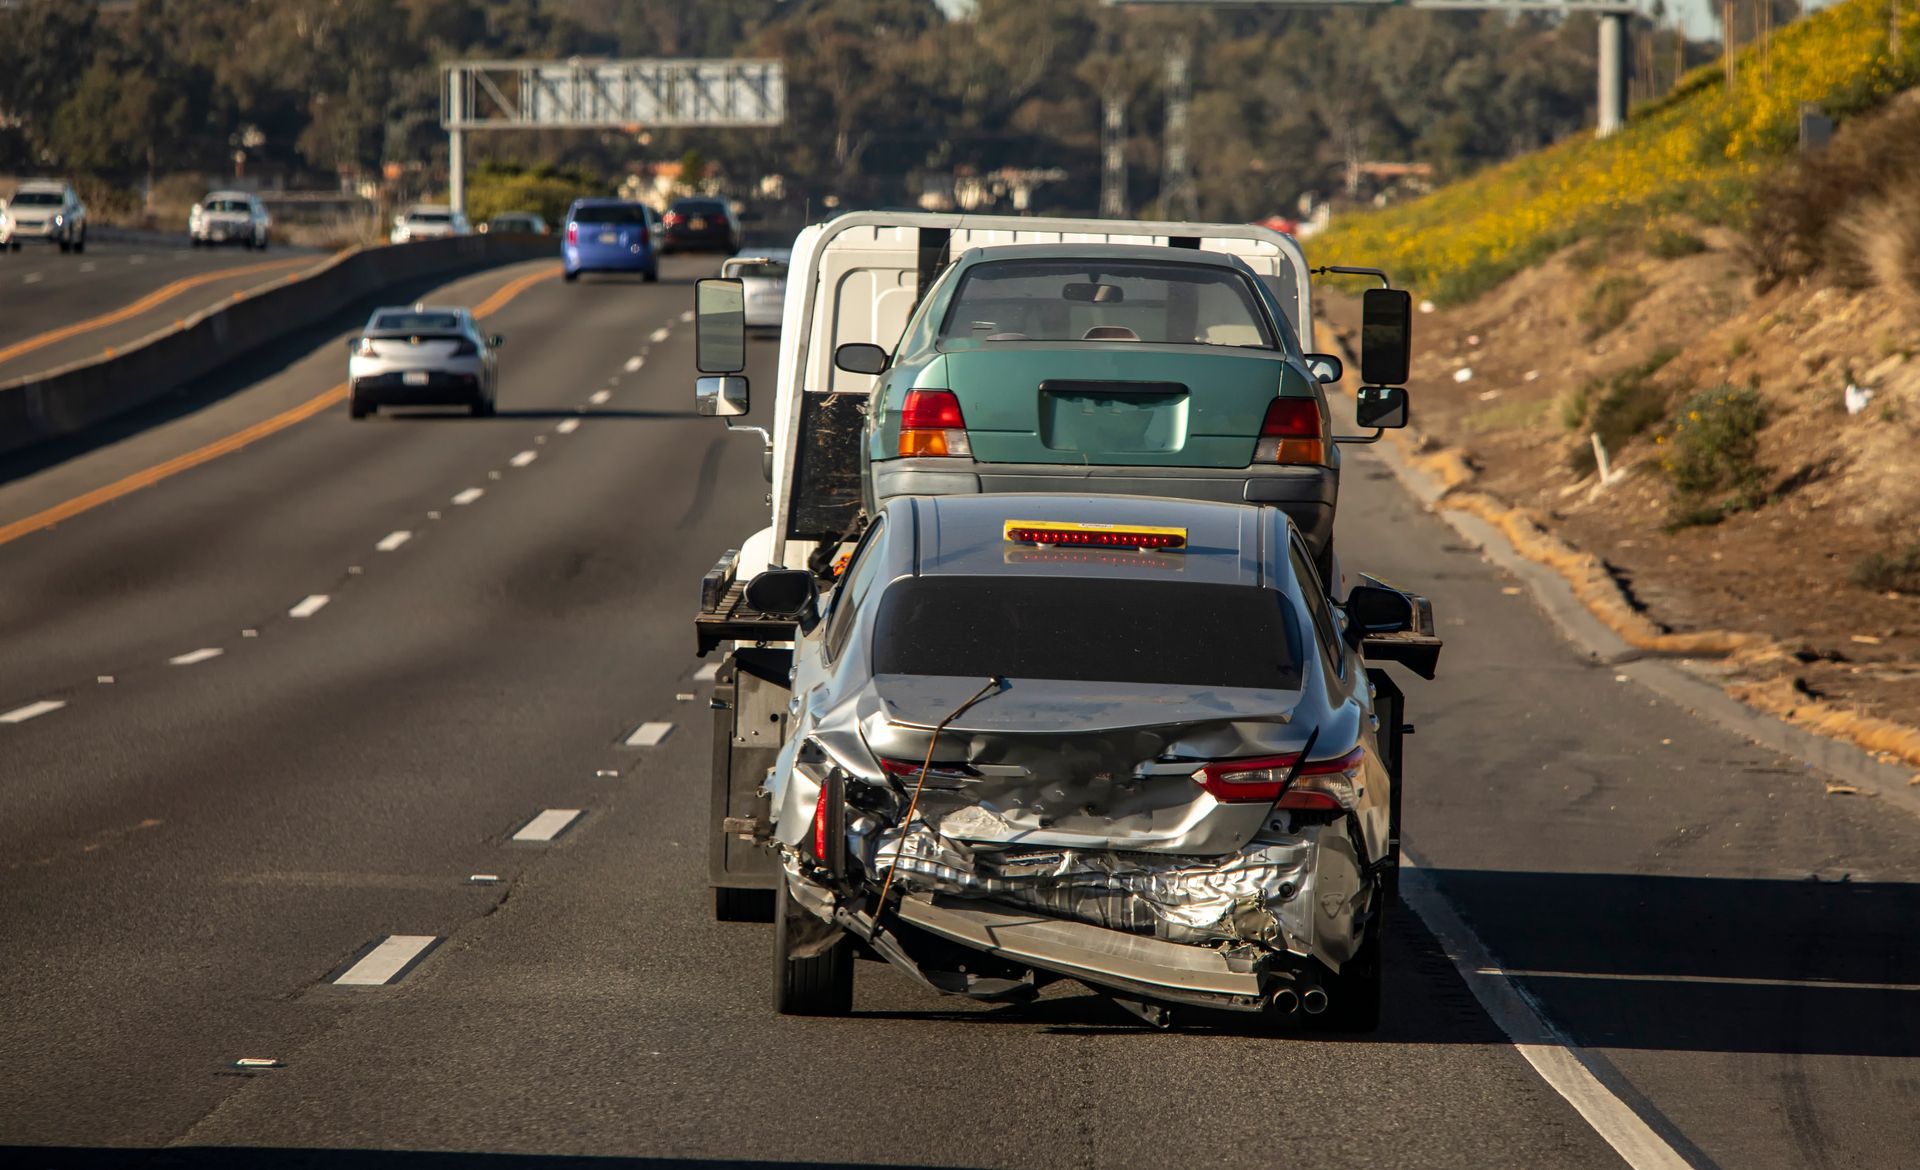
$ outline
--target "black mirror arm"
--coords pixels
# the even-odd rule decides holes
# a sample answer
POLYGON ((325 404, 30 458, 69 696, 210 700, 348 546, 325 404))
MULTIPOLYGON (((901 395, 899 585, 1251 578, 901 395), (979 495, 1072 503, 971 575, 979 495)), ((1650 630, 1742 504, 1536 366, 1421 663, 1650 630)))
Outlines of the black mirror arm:
POLYGON ((1371 435, 1333 435, 1333 441, 1337 444, 1369 444, 1377 442, 1385 435, 1385 428, 1376 428, 1371 435))
POLYGON ((1309 269, 1311 275, 1337 274, 1342 275, 1370 276, 1379 279, 1383 288, 1392 288, 1388 274, 1378 268, 1335 265, 1326 265, 1309 269))

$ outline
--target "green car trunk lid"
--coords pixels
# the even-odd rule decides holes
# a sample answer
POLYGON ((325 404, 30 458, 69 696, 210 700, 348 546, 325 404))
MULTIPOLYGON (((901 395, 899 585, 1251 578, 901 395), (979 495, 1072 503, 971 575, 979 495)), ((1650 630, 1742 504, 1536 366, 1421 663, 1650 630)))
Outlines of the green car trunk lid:
POLYGON ((1186 467, 1247 467, 1269 403, 1278 394, 1312 396, 1312 387, 1275 353, 1192 346, 1154 346, 1125 342, 1038 345, 993 342, 990 349, 945 352, 946 383, 959 399, 976 460, 993 463, 1061 463, 1186 467))

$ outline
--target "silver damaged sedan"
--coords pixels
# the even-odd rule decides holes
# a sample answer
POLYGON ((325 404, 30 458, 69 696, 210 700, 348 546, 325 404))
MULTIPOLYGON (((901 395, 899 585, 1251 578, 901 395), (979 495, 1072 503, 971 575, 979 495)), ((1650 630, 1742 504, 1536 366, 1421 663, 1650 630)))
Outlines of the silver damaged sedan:
POLYGON ((468 308, 420 305, 376 309, 360 335, 349 342, 349 415, 361 420, 382 406, 419 405, 466 405, 474 416, 493 415, 497 402, 497 349, 505 341, 500 335, 483 335, 468 308))
POLYGON ((1432 678, 1440 647, 1425 600, 1364 577, 1339 606, 1329 601, 1300 537, 1281 509, 1130 497, 985 495, 896 499, 867 530, 823 606, 810 570, 769 570, 750 581, 746 600, 761 612, 797 617, 791 734, 765 787, 761 813, 726 826, 776 851, 787 882, 776 898, 774 1006, 787 1014, 840 1014, 851 1007, 855 949, 879 955, 935 991, 989 1000, 1025 1000, 1056 979, 1074 979, 1158 1026, 1188 1013, 1235 1012, 1274 1022, 1370 1031, 1380 1017, 1382 919, 1394 897, 1397 861, 1401 691, 1375 661, 1396 661, 1432 678))

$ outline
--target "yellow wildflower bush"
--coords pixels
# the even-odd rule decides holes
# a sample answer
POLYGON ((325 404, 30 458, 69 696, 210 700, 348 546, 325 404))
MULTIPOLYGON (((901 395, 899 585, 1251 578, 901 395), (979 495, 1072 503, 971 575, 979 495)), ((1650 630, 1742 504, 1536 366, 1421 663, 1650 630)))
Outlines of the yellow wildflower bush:
POLYGON ((1900 58, 1888 53, 1889 0, 1845 0, 1780 29, 1767 46, 1749 45, 1737 57, 1734 86, 1727 86, 1719 66, 1695 69, 1662 99, 1641 105, 1622 131, 1604 140, 1583 135, 1491 168, 1404 205, 1344 216, 1310 245, 1317 262, 1371 264, 1388 269, 1400 282, 1442 302, 1468 299, 1562 246, 1609 229, 1638 232, 1662 216, 1677 212, 1715 223, 1734 219, 1759 174, 1795 146, 1801 104, 1813 102, 1839 117, 1875 107, 1920 79, 1920 5, 1907 5, 1900 58))

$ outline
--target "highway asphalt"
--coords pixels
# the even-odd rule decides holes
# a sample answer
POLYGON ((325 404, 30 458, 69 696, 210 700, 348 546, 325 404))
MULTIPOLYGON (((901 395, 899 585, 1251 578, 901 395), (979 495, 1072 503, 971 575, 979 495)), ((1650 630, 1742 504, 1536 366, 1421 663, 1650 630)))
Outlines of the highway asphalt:
POLYGON ((326 261, 326 253, 274 244, 264 252, 235 247, 191 249, 183 230, 177 238, 156 233, 103 233, 89 240, 84 254, 61 254, 57 248, 29 243, 17 252, 0 251, 0 383, 96 356, 109 347, 122 347, 244 290, 290 276, 326 261))
MULTIPOLYGON (((1429 592, 1448 641, 1439 682, 1412 681, 1406 825, 1422 894, 1390 921, 1387 1023, 1375 1037, 1264 1035, 1210 1027, 1159 1034, 1066 985, 1024 1008, 933 998, 879 964, 862 964, 852 1019, 786 1020, 770 1012, 768 927, 710 921, 703 860, 709 713, 689 628, 699 574, 765 520, 754 442, 691 415, 691 277, 710 263, 673 257, 661 284, 532 282, 488 322, 505 336, 500 417, 481 421, 423 410, 354 424, 341 406, 0 548, 0 1162, 30 1166, 594 1167, 855 1165, 1019 1166, 1619 1167, 1604 1132, 1626 1120, 1654 1137, 1634 1165, 1896 1168, 1917 1150, 1920 825, 1673 707, 1564 643, 1515 583, 1407 497, 1364 451, 1348 463, 1339 542, 1345 564, 1429 592), (1555 1028, 1519 1051, 1481 998, 1507 986, 1504 968, 1555 1028), (1600 1089, 1568 1098, 1541 1074, 1565 1055, 1600 1089), (565 830, 546 842, 514 839, 546 809, 565 830), (624 746, 648 722, 672 725, 655 747, 624 746)), ((199 410, 48 464, 0 464, 0 527, 321 395, 341 377, 342 349, 329 337, 199 410)), ((526 266, 464 279, 437 294, 474 302, 541 269, 526 266)), ((773 345, 754 345, 756 415, 771 403, 773 345)))

